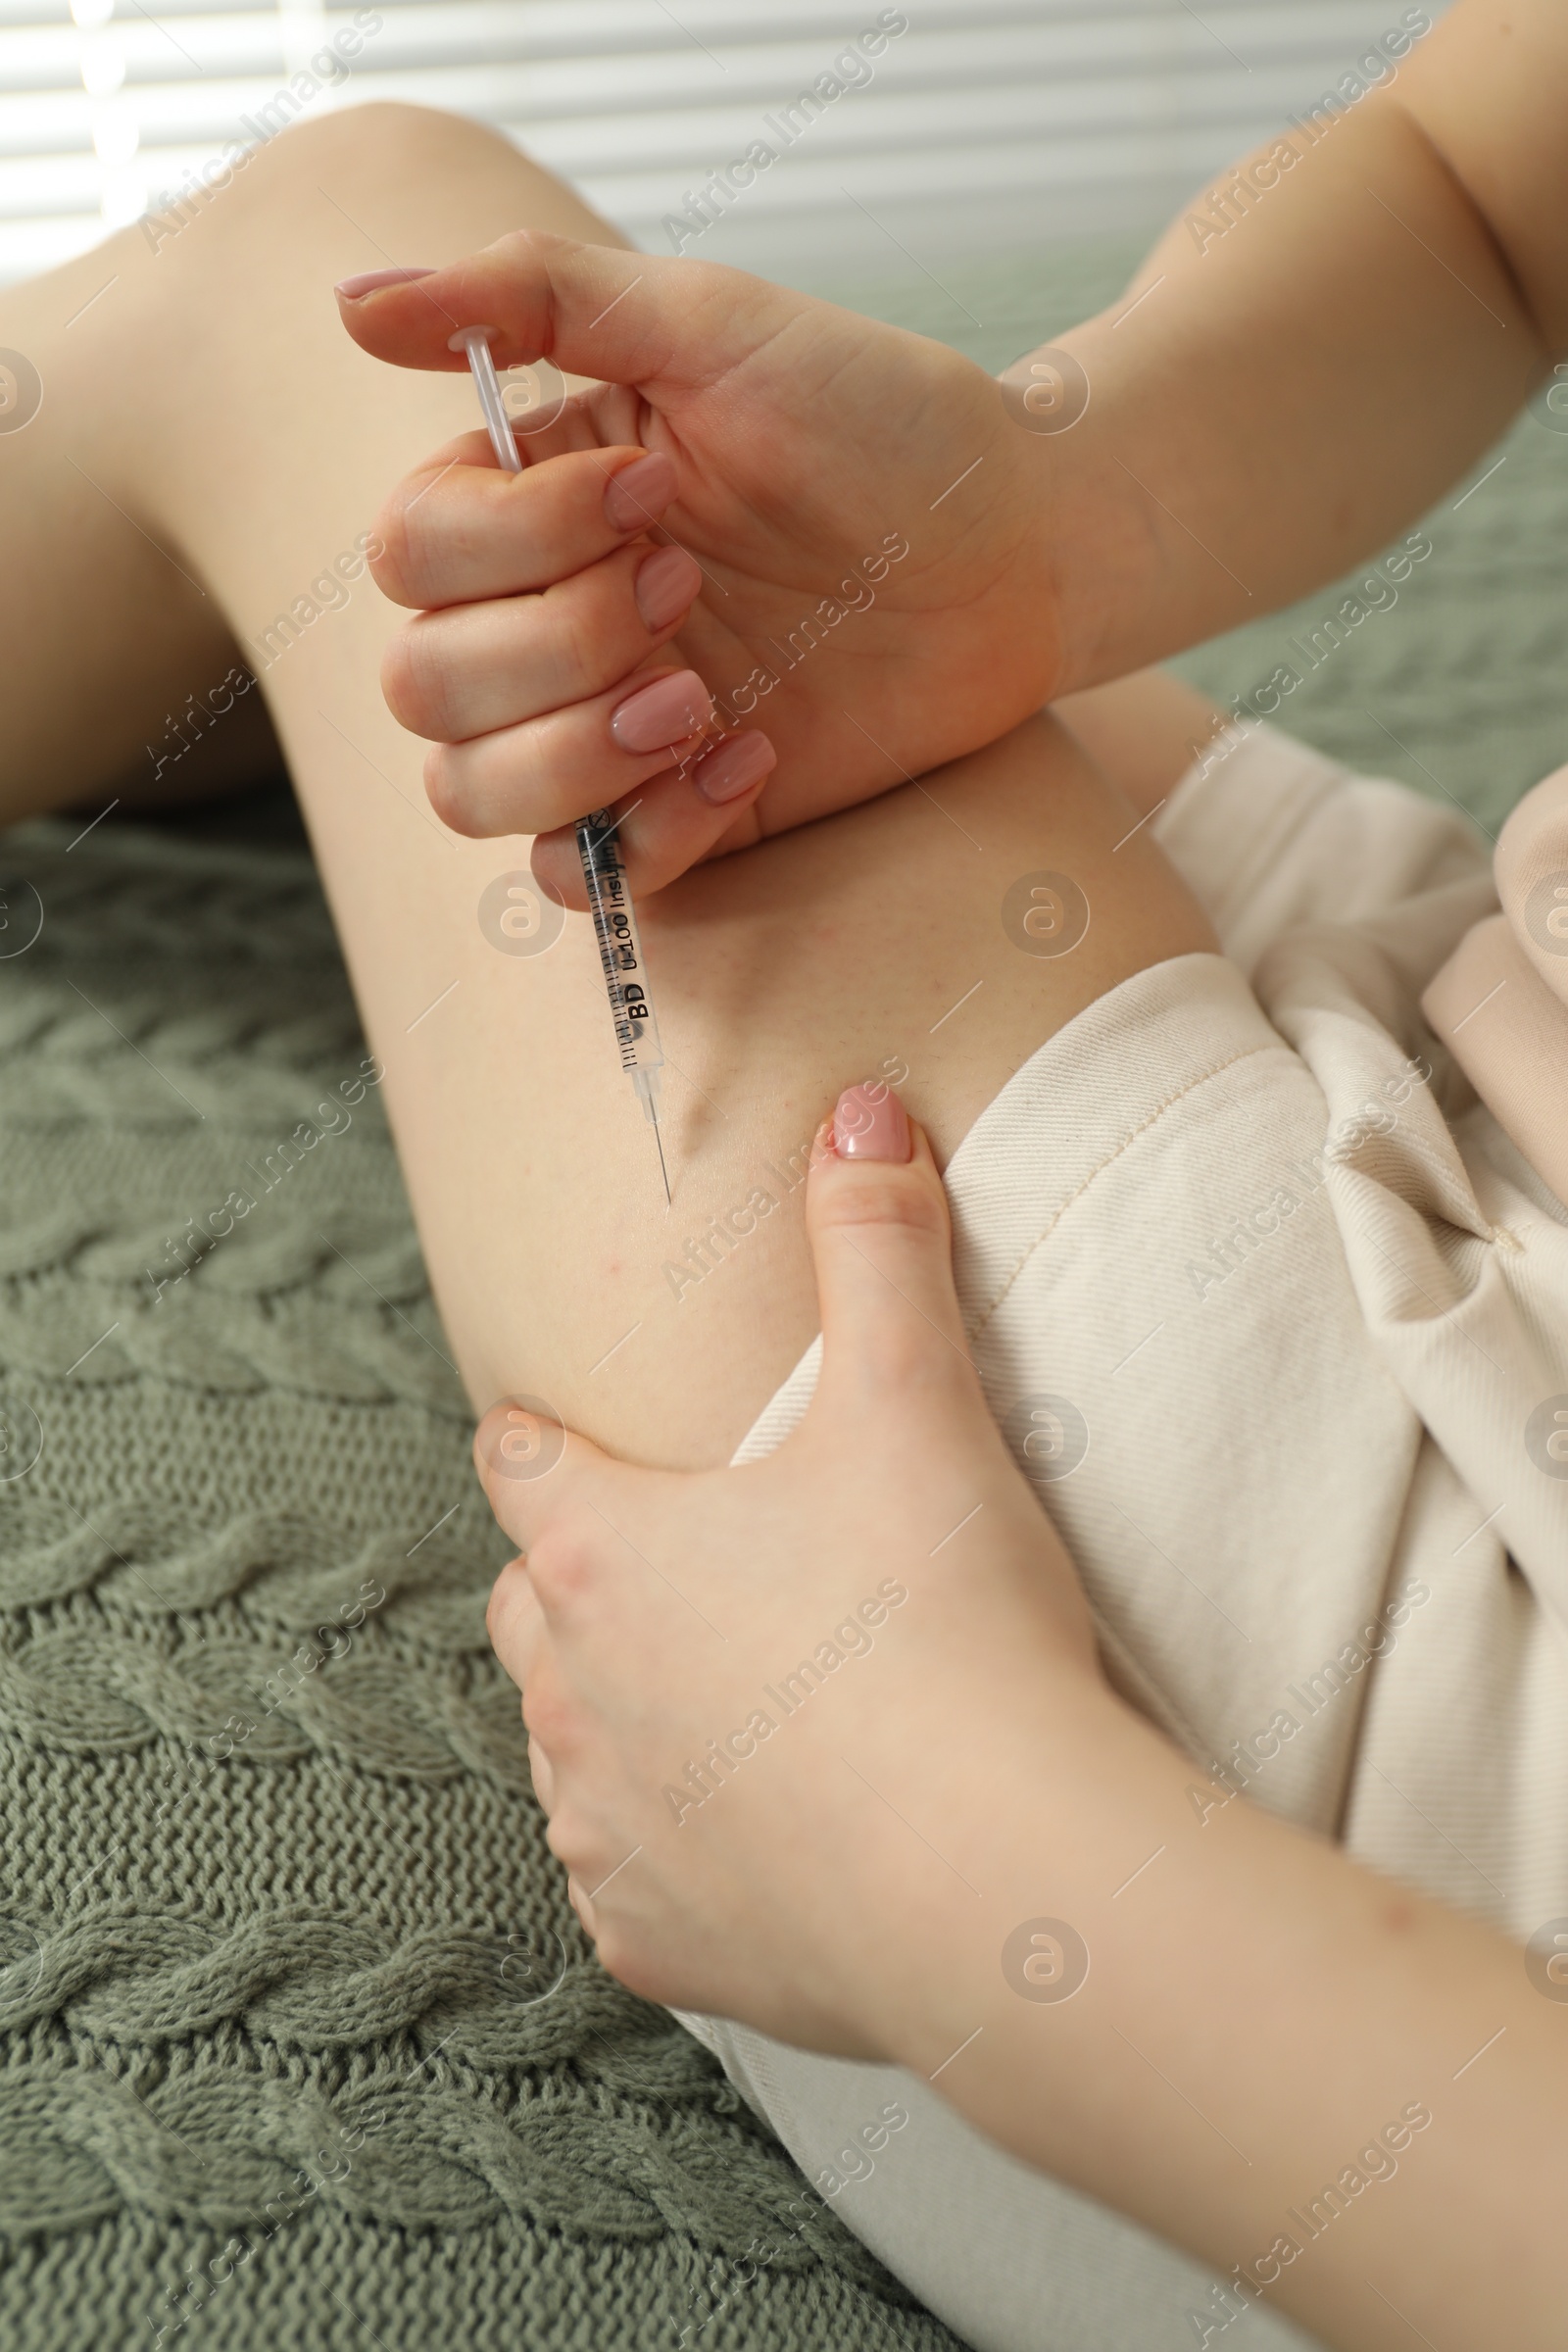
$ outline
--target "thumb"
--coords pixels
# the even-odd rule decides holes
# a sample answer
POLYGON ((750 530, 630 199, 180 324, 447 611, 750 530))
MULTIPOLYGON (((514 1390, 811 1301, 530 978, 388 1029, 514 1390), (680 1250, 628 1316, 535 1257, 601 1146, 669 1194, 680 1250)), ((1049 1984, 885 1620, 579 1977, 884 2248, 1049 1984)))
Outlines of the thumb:
POLYGON ((586 1511, 603 1516, 619 1479, 639 1476, 584 1437, 565 1428, 557 1409, 547 1400, 530 1395, 504 1397, 480 1418, 473 1440, 473 1463, 496 1521, 524 1553, 529 1552, 547 1530, 586 1511))
POLYGON ((590 245, 543 231, 517 231, 448 267, 432 270, 386 270, 344 281, 335 291, 346 331, 370 355, 403 367, 458 371, 468 364, 449 340, 461 326, 487 325, 496 366, 502 369, 549 358, 564 372, 619 384, 700 391, 745 361, 807 305, 804 298, 728 268, 590 245))
POLYGON ((966 1345, 952 1267, 952 1234, 946 1195, 925 1135, 909 1121, 897 1095, 878 1082, 847 1089, 816 1140, 808 1185, 807 1219, 817 1278, 824 1351, 821 1390, 865 1401, 884 1400, 890 1390, 916 1385, 980 1396, 966 1345))

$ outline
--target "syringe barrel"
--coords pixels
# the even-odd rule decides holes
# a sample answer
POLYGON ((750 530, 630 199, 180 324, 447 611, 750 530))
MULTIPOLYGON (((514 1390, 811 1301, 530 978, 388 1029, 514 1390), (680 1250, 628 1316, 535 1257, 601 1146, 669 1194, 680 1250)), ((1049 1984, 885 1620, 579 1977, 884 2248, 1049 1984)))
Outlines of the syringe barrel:
POLYGON ((629 1076, 660 1069, 663 1059, 639 932, 625 874, 617 820, 610 808, 599 809, 577 822, 576 837, 622 1070, 629 1076))
POLYGON ((517 473, 523 470, 506 409, 488 338, 497 330, 489 327, 474 326, 460 330, 448 340, 448 348, 466 352, 498 464, 505 472, 517 473))

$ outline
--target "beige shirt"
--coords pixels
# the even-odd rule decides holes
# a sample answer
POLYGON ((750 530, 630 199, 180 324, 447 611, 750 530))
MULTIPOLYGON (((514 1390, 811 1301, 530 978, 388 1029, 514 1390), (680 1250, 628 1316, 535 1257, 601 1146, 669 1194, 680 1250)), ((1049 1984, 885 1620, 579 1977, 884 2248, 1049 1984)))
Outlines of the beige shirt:
MULTIPOLYGON (((1351 1850, 1529 1938, 1568 1912, 1568 1216, 1423 1027, 1418 1000, 1463 935, 1497 906, 1487 848, 1465 820, 1394 785, 1357 777, 1275 736, 1248 741, 1208 777, 1188 779, 1161 824, 1167 850, 1208 904, 1227 952, 1250 974, 1259 1004, 1322 1087, 1331 1149, 1323 1187, 1369 1337, 1422 1427, 1406 1475, 1377 1480, 1368 1507, 1403 1503, 1389 1545, 1384 1615, 1402 1615, 1380 1657, 1366 1636, 1337 1662, 1351 1683, 1330 1702, 1358 1713, 1339 1827, 1351 1850), (1433 1069, 1431 1084, 1407 1086, 1410 1063, 1433 1069)), ((1280 1510, 1314 1508, 1281 1448, 1280 1510)), ((1465 1023, 1474 1054, 1491 1007, 1481 993, 1465 1023)))
MULTIPOLYGON (((960 1296, 989 1401, 1079 1562, 1114 1677, 1206 1772, 1194 1778, 1198 1810, 1243 1788, 1271 1809, 1342 1837, 1353 1852, 1528 1938, 1568 1910, 1568 1214, 1523 1158, 1421 1019, 1421 993, 1470 928, 1497 907, 1487 846, 1464 816, 1260 729, 1183 781, 1155 824, 1164 847, 1210 913, 1227 956, 1192 956, 1151 968, 1096 1004, 1027 1062, 966 1136, 949 1170, 960 1296)), ((814 1348, 766 1409, 736 1458, 767 1452, 800 1416, 816 1377, 814 1348)))
MULTIPOLYGON (((1568 1994, 1568 1211, 1532 1170, 1421 1018, 1422 991, 1496 903, 1486 846, 1463 817, 1260 730, 1183 782, 1156 822, 1166 850, 1211 913, 1226 956, 1186 956, 1136 975, 1049 1040, 982 1114, 948 1167, 959 1298, 988 1401, 1080 1567, 1112 1679, 1193 1758, 1192 1803, 1206 1822, 1238 1793, 1343 1839, 1361 1858, 1535 1941, 1529 1964, 1550 1998, 1568 1994)), ((846 2221, 979 2352, 1165 2352, 1229 2337, 1221 2281, 1133 2225, 996 2150, 909 2076, 795 2051, 722 2021, 690 2020, 846 2221), (861 2128, 893 2098, 911 2120, 869 2160, 861 2128)), ((765 1454, 800 1419, 816 1379, 815 1347, 765 1409, 736 1458, 765 1454)), ((1158 1920, 1160 1857, 1106 1855, 1107 1893, 1158 1920)), ((1278 2352, 1307 2340, 1265 2303, 1247 2310, 1238 2341, 1278 2352)), ((1447 2085, 1411 2084, 1436 2115, 1447 2085)))

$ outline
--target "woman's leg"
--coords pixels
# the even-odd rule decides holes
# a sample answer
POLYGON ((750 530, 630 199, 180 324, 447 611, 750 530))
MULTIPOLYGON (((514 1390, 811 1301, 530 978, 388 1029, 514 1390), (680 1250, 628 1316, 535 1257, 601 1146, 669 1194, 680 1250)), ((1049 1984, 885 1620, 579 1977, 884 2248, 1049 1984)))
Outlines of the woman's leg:
POLYGON ((399 382, 369 363, 345 370, 330 288, 337 275, 377 265, 382 235, 406 235, 453 253, 524 221, 615 243, 615 232, 500 138, 455 119, 398 107, 369 107, 278 138, 171 233, 172 215, 127 229, 67 266, 0 296, 0 340, 37 369, 42 403, 26 427, 0 436, 0 489, 9 561, 0 576, 0 637, 7 686, 0 711, 0 821, 99 791, 177 790, 204 756, 196 737, 206 724, 226 780, 277 754, 259 697, 243 698, 213 731, 213 698, 237 662, 260 671, 301 626, 289 607, 345 595, 330 566, 369 516, 408 454, 473 422, 465 379, 399 382), (175 760, 153 778, 161 752, 175 760))
MULTIPOLYGON (((0 343, 28 353, 46 386, 34 423, 0 442, 9 574, 0 784, 14 810, 114 787, 165 711, 253 663, 306 810, 371 1044, 387 1065, 386 1096, 445 1324, 475 1401, 532 1393, 610 1445, 665 1463, 722 1461, 813 1332, 814 1304, 792 1174, 818 1119, 843 1084, 907 1068, 902 1092, 944 1154, 1041 1041, 1132 971, 1212 942, 1206 922, 1138 820, 1062 725, 1045 717, 933 778, 691 876, 643 910, 669 1066, 663 1129, 674 1201, 667 1211, 651 1135, 618 1070, 587 924, 572 916, 545 954, 504 954, 484 894, 528 863, 526 841, 461 841, 437 824, 420 788, 421 750, 386 713, 376 672, 396 616, 353 564, 382 495, 420 455, 475 420, 468 381, 380 368, 342 335, 329 291, 335 278, 388 262, 438 264, 522 224, 607 239, 603 223, 502 141, 463 122, 415 110, 368 107, 285 134, 156 253, 137 229, 0 302, 0 343), (1040 874, 1069 876, 1092 917, 1071 953, 1053 955, 1052 902, 1029 896, 1040 874)), ((1162 702, 1172 744, 1191 733, 1184 689, 1162 702)))

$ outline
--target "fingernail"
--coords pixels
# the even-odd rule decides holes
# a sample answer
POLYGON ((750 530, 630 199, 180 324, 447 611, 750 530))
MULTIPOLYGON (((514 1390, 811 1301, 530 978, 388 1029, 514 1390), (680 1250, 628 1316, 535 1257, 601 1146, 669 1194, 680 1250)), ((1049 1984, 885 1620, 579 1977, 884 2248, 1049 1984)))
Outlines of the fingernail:
POLYGON ((612 711, 609 726, 617 746, 628 753, 640 754, 667 748, 707 728, 714 713, 710 696, 698 674, 688 668, 658 679, 629 696, 612 711))
POLYGON ((890 1162, 908 1162, 911 1145, 908 1119, 898 1096, 882 1084, 853 1086, 841 1093, 834 1116, 834 1146, 839 1156, 890 1162))
POLYGON ((672 461, 662 453, 652 453, 618 471, 610 482, 604 497, 604 513, 611 527, 618 532, 636 531, 653 523, 674 496, 678 477, 672 461))
POLYGON ((692 604, 702 583, 702 569, 692 557, 676 546, 661 548, 643 562, 635 576, 634 592, 637 608, 646 627, 652 632, 660 631, 692 604))
POLYGON ((347 300, 359 300, 371 292, 396 283, 411 282, 435 273, 434 268, 418 267, 398 267, 352 276, 338 283, 333 290, 347 300))
POLYGON ((705 756, 692 770, 692 779, 699 793, 711 804, 720 805, 740 796, 774 768, 778 755, 769 740, 760 732, 750 731, 729 738, 705 756))

